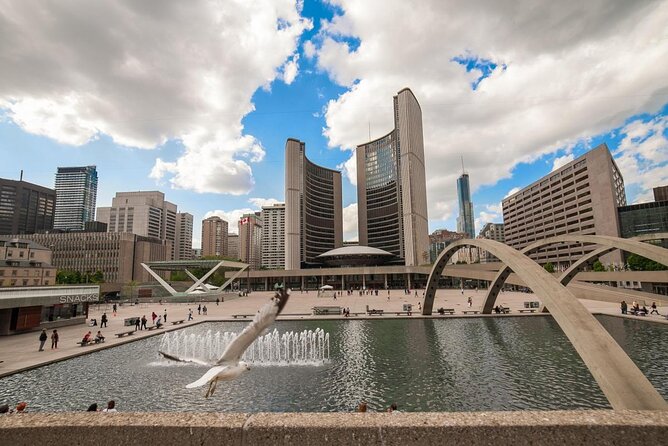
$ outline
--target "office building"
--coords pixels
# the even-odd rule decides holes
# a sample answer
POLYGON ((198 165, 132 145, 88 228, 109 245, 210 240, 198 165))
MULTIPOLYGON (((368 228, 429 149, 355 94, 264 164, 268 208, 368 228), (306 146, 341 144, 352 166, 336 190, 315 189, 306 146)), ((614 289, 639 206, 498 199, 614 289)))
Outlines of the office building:
MULTIPOLYGON (((618 208, 621 238, 629 238, 645 235, 649 235, 668 232, 668 196, 666 200, 623 206, 618 208)), ((668 240, 654 242, 668 248, 668 240)), ((664 196, 656 193, 659 188, 655 188, 655 196, 659 198, 664 198, 664 196)))
POLYGON ((132 281, 143 282, 155 280, 140 266, 142 262, 170 260, 172 247, 171 241, 122 232, 55 232, 51 233, 37 234, 21 236, 21 239, 29 240, 52 250, 52 264, 59 270, 78 272, 82 274, 102 272, 104 284, 126 284, 132 281))
POLYGON ((48 286, 56 283, 57 268, 52 265, 52 254, 49 249, 29 240, 0 236, 0 287, 48 286))
POLYGON ((29 234, 52 229, 54 222, 54 215, 56 199, 56 194, 55 190, 44 187, 20 180, 18 181, 0 178, 0 234, 29 234))
MULTIPOLYGON (((479 239, 485 239, 492 240, 504 243, 505 239, 504 234, 504 225, 501 223, 486 223, 481 230, 478 236, 479 239)), ((479 248, 479 257, 481 263, 487 263, 496 262, 500 261, 497 258, 487 251, 479 248)))
POLYGON ((202 221, 202 256, 230 257, 228 243, 228 222, 217 216, 212 216, 202 221))
POLYGON ((94 221, 98 180, 96 166, 86 166, 82 167, 58 167, 55 181, 56 201, 53 227, 62 231, 75 230, 84 230, 85 222, 94 221))
POLYGON ((305 155, 305 143, 291 138, 286 141, 285 152, 285 235, 285 269, 296 269, 317 265, 316 257, 332 249, 342 246, 343 238, 341 173, 312 163, 305 155))
POLYGON ((356 154, 357 168, 359 245, 374 247, 392 253, 407 266, 415 266, 429 262, 429 244, 422 118, 420 106, 410 89, 402 89, 394 98, 394 129, 386 135, 358 146, 356 154))
MULTIPOLYGON (((520 250, 531 243, 554 236, 575 233, 581 234, 619 236, 620 232, 617 208, 626 205, 625 192, 623 178, 606 145, 602 144, 576 159, 503 200, 504 233, 505 243, 514 248, 520 250)), ((543 248, 530 255, 541 264, 551 263, 559 269, 564 269, 583 255, 596 248, 577 244, 561 244, 543 248)), ((617 253, 611 253, 600 260, 606 264, 612 263, 621 264, 621 256, 617 253)))
POLYGON ((284 203, 267 206, 263 206, 261 211, 262 223, 262 267, 268 269, 284 269, 285 265, 285 210, 286 208, 284 203))
MULTIPOLYGON (((446 230, 448 229, 438 229, 429 235, 430 249, 429 247, 430 263, 434 263, 438 257, 439 254, 449 245, 454 242, 468 237, 467 234, 446 230)), ((458 255, 454 258, 453 262, 456 262, 459 257, 458 255)), ((465 250, 469 248, 461 248, 465 250)))
POLYGON ((465 171, 457 180, 457 190, 459 210, 459 214, 457 218, 457 230, 458 232, 467 234, 468 238, 475 238, 475 228, 473 208, 473 204, 471 200, 469 176, 465 171))
POLYGON ((233 259, 240 259, 239 242, 239 235, 232 233, 228 233, 228 253, 227 257, 233 259))
MULTIPOLYGON (((164 193, 157 191, 137 191, 133 192, 117 192, 112 201, 111 207, 99 207, 97 220, 108 224, 108 232, 117 233, 130 233, 146 237, 151 237, 169 241, 173 250, 176 245, 176 231, 177 205, 165 200, 164 193)), ((169 260, 173 259, 176 254, 172 252, 169 260)))
POLYGON ((176 229, 175 233, 176 237, 174 246, 174 260, 192 260, 193 258, 192 240, 193 228, 193 215, 189 213, 176 213, 176 229))
POLYGON ((239 221, 239 256, 242 262, 249 264, 249 269, 260 269, 262 264, 262 220, 258 212, 251 214, 244 214, 239 221))

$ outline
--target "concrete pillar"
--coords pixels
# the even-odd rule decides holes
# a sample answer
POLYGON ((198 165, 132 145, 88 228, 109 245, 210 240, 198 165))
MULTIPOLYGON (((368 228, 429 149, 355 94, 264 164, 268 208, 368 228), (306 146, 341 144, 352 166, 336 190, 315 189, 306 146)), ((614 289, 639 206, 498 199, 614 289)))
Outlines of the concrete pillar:
POLYGON ((387 274, 384 274, 384 286, 386 290, 388 287, 388 279, 387 274))
POLYGON ((345 290, 345 277, 342 273, 341 278, 341 290, 345 290))
POLYGON ((365 274, 362 274, 362 288, 365 289, 366 289, 365 278, 365 274))
POLYGON ((407 284, 407 288, 410 289, 411 289, 411 284, 410 273, 408 273, 406 274, 407 284))
POLYGON ((301 289, 303 292, 304 288, 304 276, 301 276, 301 289))

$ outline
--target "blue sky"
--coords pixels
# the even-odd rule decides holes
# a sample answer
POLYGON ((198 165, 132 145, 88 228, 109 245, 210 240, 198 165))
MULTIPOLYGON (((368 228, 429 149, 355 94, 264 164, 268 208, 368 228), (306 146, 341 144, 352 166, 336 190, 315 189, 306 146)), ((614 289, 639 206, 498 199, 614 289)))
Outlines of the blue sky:
POLYGON ((392 95, 404 87, 410 87, 422 105, 427 169, 430 230, 456 227, 455 179, 460 173, 460 155, 470 175, 478 230, 485 221, 502 221, 499 203, 508 192, 531 182, 600 143, 607 142, 625 176, 629 203, 651 199, 651 187, 668 183, 667 79, 665 39, 651 40, 652 29, 661 30, 668 10, 661 2, 644 2, 654 13, 619 2, 598 22, 564 27, 559 17, 598 17, 595 7, 567 1, 556 11, 548 1, 536 7, 546 13, 532 18, 490 6, 485 12, 448 2, 427 2, 408 11, 404 2, 308 1, 301 3, 253 1, 238 10, 205 0, 194 1, 185 19, 178 2, 167 2, 159 14, 147 7, 104 2, 89 8, 85 2, 73 0, 61 8, 50 6, 53 22, 41 25, 33 5, 0 9, 0 23, 13 23, 17 28, 6 27, 0 50, 0 66, 11 68, 0 76, 0 177, 17 179, 22 169, 26 180, 52 188, 57 166, 97 165, 99 179, 98 206, 108 206, 116 191, 161 190, 180 210, 195 215, 195 248, 198 244, 201 219, 213 212, 231 220, 267 201, 283 201, 284 143, 289 136, 306 142, 307 156, 316 163, 343 170, 346 238, 354 238, 356 190, 351 148, 369 139, 388 133, 392 124, 392 95), (502 23, 495 34, 460 24, 474 16, 482 23, 502 23), (122 18, 132 8, 136 23, 129 25, 122 18), (400 36, 388 25, 403 20, 400 36), (175 35, 162 34, 162 28, 181 30, 175 35), (131 38, 137 29, 144 29, 141 39, 131 38), (102 31, 90 39, 96 22, 102 31), (560 31, 547 38, 552 26, 560 31))

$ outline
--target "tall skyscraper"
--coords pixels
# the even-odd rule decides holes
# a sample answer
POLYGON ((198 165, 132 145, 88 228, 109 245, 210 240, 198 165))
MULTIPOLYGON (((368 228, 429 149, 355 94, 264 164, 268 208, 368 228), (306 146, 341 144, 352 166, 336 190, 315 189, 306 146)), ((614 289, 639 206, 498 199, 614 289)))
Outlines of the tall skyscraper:
MULTIPOLYGON (((503 210, 505 243, 514 248, 520 250, 533 242, 554 236, 574 233, 596 235, 620 236, 620 227, 617 208, 626 205, 624 182, 621 174, 606 145, 602 144, 512 195, 503 199, 502 204, 503 210)), ((567 244, 546 247, 530 255, 533 259, 542 264, 549 262, 561 269, 567 267, 586 253, 596 248, 590 245, 567 244)), ((600 260, 604 263, 621 263, 620 253, 613 253, 605 256, 600 260)))
POLYGON ((212 216, 202 221, 202 256, 208 256, 229 257, 228 244, 228 222, 217 216, 212 216))
POLYGON ((153 237, 171 242, 172 250, 171 260, 175 257, 177 205, 165 200, 164 193, 157 191, 137 191, 135 192, 117 192, 113 199, 111 207, 101 207, 97 209, 98 215, 97 220, 108 224, 108 232, 131 233, 142 236, 153 237))
POLYGON ((176 213, 176 238, 174 250, 174 260, 192 260, 193 258, 192 242, 193 226, 193 215, 189 213, 176 213))
POLYGON ((18 181, 0 178, 0 234, 31 234, 45 230, 53 229, 56 194, 54 190, 20 180, 18 181))
POLYGON ((249 264, 250 269, 260 269, 262 262, 261 254, 262 252, 262 220, 259 213, 245 214, 239 221, 239 256, 242 262, 249 264))
POLYGON ((305 155, 305 143, 291 138, 286 141, 285 154, 285 208, 285 269, 298 269, 313 264, 318 264, 315 257, 329 250, 343 246, 342 197, 341 173, 312 163, 305 155))
POLYGON ((475 238, 475 227, 473 209, 473 204, 471 200, 469 177, 467 173, 463 172, 461 176, 457 180, 457 189, 459 209, 459 215, 457 218, 457 230, 458 232, 467 234, 469 238, 475 238))
POLYGON ((82 167, 58 167, 55 184, 56 196, 56 202, 53 228, 63 230, 84 230, 85 222, 94 221, 98 179, 96 166, 86 166, 82 167))
POLYGON ((228 252, 227 257, 234 259, 240 259, 239 250, 239 235, 232 233, 228 233, 228 252))
POLYGON ((269 269, 284 269, 285 265, 285 212, 286 208, 284 203, 267 206, 263 206, 261 211, 262 217, 262 267, 269 269))
POLYGON ((366 245, 390 252, 402 259, 407 266, 415 266, 429 262, 429 246, 428 225, 422 120, 420 105, 410 89, 406 88, 398 92, 394 99, 394 118, 395 128, 386 135, 357 147, 357 177, 359 240, 360 245, 366 245))

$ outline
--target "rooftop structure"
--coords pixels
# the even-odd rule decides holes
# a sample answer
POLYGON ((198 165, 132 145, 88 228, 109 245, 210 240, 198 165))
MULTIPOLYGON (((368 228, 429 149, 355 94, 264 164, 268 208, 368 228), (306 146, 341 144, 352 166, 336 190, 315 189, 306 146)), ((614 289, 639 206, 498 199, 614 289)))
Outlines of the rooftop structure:
POLYGON ((331 250, 320 255, 317 258, 326 265, 331 266, 376 266, 384 264, 395 257, 395 255, 386 251, 376 248, 365 246, 356 245, 354 246, 347 246, 331 250))

